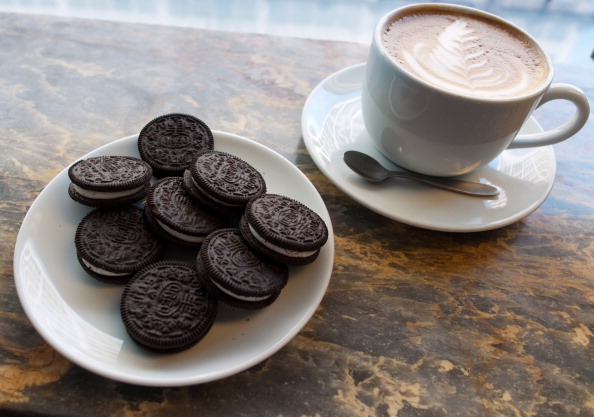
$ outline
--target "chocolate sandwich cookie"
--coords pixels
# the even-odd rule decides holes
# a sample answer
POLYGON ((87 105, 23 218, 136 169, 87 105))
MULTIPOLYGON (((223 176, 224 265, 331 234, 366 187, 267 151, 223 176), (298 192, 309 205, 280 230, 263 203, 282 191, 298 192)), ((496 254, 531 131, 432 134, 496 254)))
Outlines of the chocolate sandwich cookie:
POLYGON ((154 183, 147 197, 145 209, 146 220, 151 230, 158 236, 178 245, 186 247, 197 247, 201 245, 205 237, 214 230, 226 227, 226 218, 201 208, 193 202, 183 184, 182 177, 166 177, 154 183))
POLYGON ((295 200, 285 196, 274 194, 265 194, 250 201, 240 221, 240 229, 244 238, 255 252, 271 260, 282 262, 292 265, 303 265, 314 261, 319 254, 320 249, 327 241, 329 232, 325 223, 321 217, 307 206, 295 200))
POLYGON ((265 261, 252 252, 242 237, 238 229, 228 228, 213 232, 206 238, 197 256, 196 263, 199 278, 206 288, 221 301, 232 306, 249 309, 259 309, 271 304, 278 297, 288 280, 288 267, 283 264, 277 264, 265 261))
POLYGON ((127 332, 135 342, 146 349, 160 353, 169 353, 178 352, 189 348, 201 340, 211 328, 215 320, 217 311, 217 300, 202 287, 197 279, 195 266, 190 263, 177 261, 162 261, 153 264, 138 272, 124 288, 120 304, 121 317, 127 332))
POLYGON ((215 211, 230 216, 240 216, 249 200, 266 192, 266 184, 264 178, 252 165, 240 158, 228 153, 217 151, 208 151, 200 154, 190 169, 184 173, 184 183, 193 198, 201 204, 215 211))
POLYGON ((132 275, 147 265, 161 259, 164 247, 149 231, 145 226, 142 210, 132 205, 114 208, 96 209, 85 216, 78 225, 75 235, 75 242, 77 257, 84 270, 90 275, 100 281, 115 284, 125 284, 132 275))
POLYGON ((128 204, 143 199, 149 191, 152 174, 152 169, 150 165, 137 158, 126 156, 98 156, 78 161, 67 170, 71 183, 67 191, 72 199, 82 204, 93 207, 105 207, 128 204))
POLYGON ((202 120, 190 115, 173 113, 161 116, 156 118, 143 127, 138 138, 138 147, 141 158, 153 167, 154 175, 160 178, 167 176, 181 176, 185 170, 191 166, 199 153, 214 149, 214 140, 211 130, 202 120))

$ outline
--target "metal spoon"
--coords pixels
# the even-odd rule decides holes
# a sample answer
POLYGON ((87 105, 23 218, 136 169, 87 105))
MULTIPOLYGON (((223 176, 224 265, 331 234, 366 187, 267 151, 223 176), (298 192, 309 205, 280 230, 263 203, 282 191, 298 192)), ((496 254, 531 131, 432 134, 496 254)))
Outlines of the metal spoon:
POLYGON ((486 184, 459 180, 451 178, 437 177, 429 176, 408 171, 392 171, 385 168, 380 163, 370 156, 357 151, 346 151, 344 154, 344 161, 352 170, 369 181, 374 182, 380 182, 391 177, 399 177, 418 181, 444 189, 468 195, 486 197, 495 196, 501 191, 496 187, 486 184))

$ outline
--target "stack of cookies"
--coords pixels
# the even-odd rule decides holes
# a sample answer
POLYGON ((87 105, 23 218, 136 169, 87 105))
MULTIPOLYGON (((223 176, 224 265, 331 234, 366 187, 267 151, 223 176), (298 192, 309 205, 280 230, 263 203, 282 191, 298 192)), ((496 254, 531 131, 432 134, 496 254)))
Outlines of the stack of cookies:
POLYGON ((174 352, 186 349, 198 342, 213 324, 219 302, 243 309, 263 308, 276 300, 289 279, 289 266, 313 263, 328 238, 328 229, 319 215, 298 201, 282 195, 267 193, 266 183, 260 172, 238 155, 217 151, 211 130, 206 124, 194 116, 182 114, 167 114, 150 121, 141 131, 138 138, 139 158, 115 156, 91 158, 73 164, 68 171, 71 181, 68 192, 73 200, 95 208, 79 223, 75 238, 77 256, 83 269, 102 282, 125 285, 120 305, 122 319, 131 338, 142 347, 159 352, 174 352), (183 262, 165 259, 166 247, 177 247, 195 250, 195 259, 183 262))

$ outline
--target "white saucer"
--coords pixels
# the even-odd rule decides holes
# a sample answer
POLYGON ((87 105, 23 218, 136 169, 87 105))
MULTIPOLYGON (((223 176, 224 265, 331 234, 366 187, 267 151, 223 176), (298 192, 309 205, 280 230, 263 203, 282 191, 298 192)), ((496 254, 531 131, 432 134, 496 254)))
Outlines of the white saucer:
MULTIPOLYGON (((178 386, 213 381, 247 369, 270 356, 291 340, 304 326, 316 310, 328 286, 333 266, 334 242, 330 217, 322 198, 306 176, 290 162, 274 151, 254 141, 214 130, 215 149, 235 154, 253 165, 265 178, 268 190, 295 198, 316 211, 325 221, 329 230, 329 238, 315 262, 304 266, 291 268, 289 281, 277 300, 267 308, 255 311, 235 309, 219 304, 219 314, 211 330, 197 345, 181 353, 161 355, 150 353, 140 348, 128 337, 119 315, 119 304, 123 287, 102 284, 88 276, 77 262, 74 244, 75 229, 80 220, 90 209, 72 201, 67 192, 69 180, 66 168, 44 188, 27 213, 18 234, 14 255, 14 275, 19 298, 27 315, 41 336, 61 354, 88 370, 113 379, 134 384, 156 386, 178 386)), ((137 136, 130 136, 105 145, 83 157, 102 155, 128 155, 138 157, 137 136)), ((194 253, 190 251, 175 255, 190 261, 194 259, 194 253)))
MULTIPOLYGON (((397 168, 375 148, 364 127, 360 110, 360 92, 366 64, 358 64, 335 73, 324 80, 312 91, 305 104, 302 115, 302 131, 305 144, 312 158, 322 172, 339 188, 359 203, 384 216, 411 225, 433 230, 452 232, 474 232, 499 228, 518 221, 536 210, 550 194, 555 179, 556 163, 552 146, 505 151, 487 166, 465 176, 465 180, 482 182, 499 186, 502 191, 496 198, 486 199, 457 194, 407 180, 391 179, 378 184, 367 182, 348 168, 342 159, 346 150, 357 150, 371 155, 387 167, 397 168)), ((543 130, 531 117, 522 128, 522 133, 534 133, 543 130)))

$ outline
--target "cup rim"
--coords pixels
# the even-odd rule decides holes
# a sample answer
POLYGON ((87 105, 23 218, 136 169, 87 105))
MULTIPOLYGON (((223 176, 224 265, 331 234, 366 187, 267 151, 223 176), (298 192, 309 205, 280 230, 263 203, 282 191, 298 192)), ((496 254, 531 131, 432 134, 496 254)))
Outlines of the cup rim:
POLYGON ((373 41, 376 45, 383 58, 394 64, 400 70, 419 83, 428 88, 437 90, 445 94, 456 97, 462 97, 469 100, 495 102, 510 102, 523 100, 541 95, 545 92, 550 85, 554 75, 554 71, 551 59, 534 37, 518 26, 511 22, 499 16, 476 8, 460 5, 448 3, 416 3, 399 7, 388 12, 379 20, 375 27, 373 37, 373 41), (471 95, 466 95, 452 91, 428 82, 409 71, 405 68, 397 64, 395 60, 391 58, 385 49, 382 39, 383 31, 389 21, 396 15, 412 9, 420 9, 423 8, 429 8, 433 10, 440 10, 449 11, 453 10, 493 20, 518 32, 531 41, 533 45, 537 48, 546 61, 549 69, 547 76, 540 86, 534 90, 530 92, 512 97, 483 97, 471 95))

